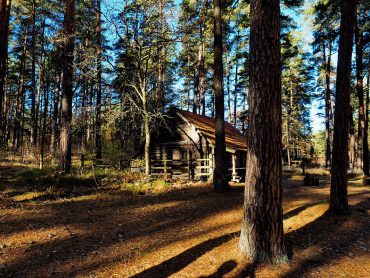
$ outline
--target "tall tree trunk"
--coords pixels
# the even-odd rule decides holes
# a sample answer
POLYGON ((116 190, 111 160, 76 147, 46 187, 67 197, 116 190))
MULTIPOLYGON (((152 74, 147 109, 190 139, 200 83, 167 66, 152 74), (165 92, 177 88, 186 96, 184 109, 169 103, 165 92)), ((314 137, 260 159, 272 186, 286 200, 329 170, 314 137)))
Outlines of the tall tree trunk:
POLYGON ((193 88, 193 107, 192 112, 196 114, 198 113, 199 101, 199 74, 194 69, 194 81, 193 88))
POLYGON ((353 110, 354 109, 350 108, 350 114, 349 121, 350 119, 349 136, 349 151, 348 149, 349 157, 349 166, 352 170, 354 168, 355 162, 355 126, 353 118, 353 110))
POLYGON ((236 39, 236 51, 235 56, 236 54, 235 63, 235 71, 234 90, 234 106, 233 110, 234 110, 233 115, 234 119, 233 124, 236 128, 237 122, 237 104, 238 94, 237 96, 238 90, 238 80, 239 56, 239 48, 240 32, 238 28, 236 39))
MULTIPOLYGON (((368 176, 370 175, 369 170, 370 172, 369 165, 369 154, 368 135, 368 128, 369 117, 368 113, 369 105, 369 92, 366 92, 365 114, 365 125, 364 134, 363 147, 364 155, 363 162, 364 166, 363 169, 364 175, 368 176)), ((370 88, 369 81, 369 76, 368 74, 367 84, 368 88, 370 88)))
MULTIPOLYGON (((39 126, 40 126, 38 122, 39 120, 41 93, 43 82, 43 77, 44 71, 43 73, 44 67, 43 55, 44 49, 44 40, 45 22, 45 18, 42 24, 41 45, 40 50, 39 65, 38 63, 39 69, 38 75, 37 90, 37 95, 34 119, 35 120, 34 127, 33 135, 35 140, 37 140, 39 126)), ((36 147, 37 141, 33 143, 36 147)))
POLYGON ((59 118, 59 108, 61 84, 63 77, 62 78, 62 73, 57 73, 54 91, 53 104, 52 125, 52 130, 50 146, 50 152, 52 157, 55 158, 57 157, 56 153, 58 148, 58 144, 59 132, 59 122, 58 124, 59 118))
MULTIPOLYGON (((367 171, 365 174, 364 160, 365 156, 369 156, 367 152, 364 148, 365 140, 365 133, 367 133, 365 121, 366 121, 365 116, 364 90, 363 87, 363 33, 360 28, 358 23, 359 19, 358 19, 356 24, 355 33, 356 55, 356 87, 357 95, 359 103, 359 109, 358 132, 358 141, 357 146, 358 144, 357 153, 357 168, 362 169, 364 174, 367 175, 369 174, 368 171, 369 166, 367 165, 367 171)), ((368 164, 368 158, 366 163, 368 164)))
POLYGON ((226 179, 226 150, 225 137, 224 114, 224 104, 223 81, 223 63, 222 59, 223 53, 222 27, 221 4, 221 0, 214 0, 214 82, 215 104, 215 141, 215 162, 213 178, 214 189, 217 193, 231 190, 226 179))
POLYGON ((31 67, 31 147, 35 148, 37 143, 37 132, 36 109, 36 62, 37 64, 36 50, 36 1, 34 0, 32 2, 32 22, 31 45, 32 60, 31 67))
MULTIPOLYGON (((7 71, 8 46, 9 21, 10 17, 11 4, 11 0, 0 0, 0 127, 4 126, 3 125, 3 116, 4 118, 3 109, 3 105, 5 93, 5 87, 7 71)), ((1 143, 4 136, 4 134, 0 134, 0 147, 2 147, 1 143)))
MULTIPOLYGON (((205 40, 203 37, 202 40, 200 48, 199 67, 198 66, 199 74, 199 84, 200 102, 200 113, 201 115, 205 115, 205 40)), ((204 27, 201 28, 204 29, 204 27)))
POLYGON ((144 130, 144 134, 145 142, 144 151, 145 169, 145 173, 146 177, 149 177, 151 173, 151 158, 150 154, 151 142, 151 136, 150 121, 148 108, 147 103, 147 99, 146 84, 142 85, 141 93, 143 105, 143 112, 144 130))
POLYGON ((289 106, 287 111, 286 122, 286 140, 287 158, 288 161, 287 161, 289 169, 291 169, 291 157, 290 138, 290 130, 291 116, 293 109, 293 94, 294 90, 293 85, 293 80, 290 80, 289 99, 289 106))
POLYGON ((157 90, 157 100, 156 98, 157 103, 157 107, 158 111, 162 111, 163 113, 164 105, 164 52, 164 45, 163 47, 164 39, 164 29, 163 31, 164 23, 164 16, 163 12, 164 6, 163 0, 159 0, 158 2, 159 20, 158 18, 159 28, 159 35, 158 40, 159 38, 160 43, 158 47, 158 59, 157 72, 158 78, 157 83, 158 81, 157 90))
POLYGON ((206 18, 208 10, 209 1, 207 0, 203 5, 201 13, 200 30, 201 40, 200 47, 199 68, 198 66, 200 76, 199 77, 199 82, 200 89, 199 87, 200 95, 200 109, 201 115, 205 115, 206 108, 205 93, 205 82, 206 76, 205 59, 206 37, 205 39, 206 25, 206 18))
POLYGON ((188 41, 187 48, 187 82, 187 102, 186 100, 187 107, 187 111, 190 111, 190 99, 191 83, 191 79, 190 62, 190 44, 188 41))
POLYGON ((25 76, 26 64, 27 44, 28 36, 28 32, 27 29, 25 34, 23 46, 21 63, 19 71, 18 84, 16 101, 15 114, 14 130, 13 137, 13 141, 12 143, 13 147, 15 153, 19 150, 20 144, 21 120, 22 114, 22 103, 23 103, 22 99, 24 98, 25 92, 25 76))
POLYGON ((63 24, 64 32, 63 57, 62 69, 63 71, 63 82, 62 103, 61 114, 62 112, 61 123, 60 148, 60 168, 63 173, 70 173, 72 164, 71 158, 72 152, 72 137, 71 133, 72 131, 71 127, 72 121, 72 109, 73 87, 73 72, 74 64, 73 66, 74 54, 74 28, 75 6, 75 0, 66 0, 66 4, 63 24))
POLYGON ((265 1, 261 0, 251 0, 251 39, 250 48, 251 65, 248 128, 248 140, 247 163, 244 209, 244 217, 242 222, 241 235, 239 245, 241 252, 253 261, 279 263, 286 260, 283 238, 282 186, 281 180, 282 176, 282 163, 281 159, 282 139, 282 131, 281 84, 280 26, 280 1, 276 0, 265 1))
MULTIPOLYGON (((228 50, 228 45, 225 52, 226 52, 225 56, 226 60, 226 65, 225 69, 226 81, 227 99, 227 104, 228 118, 228 122, 231 123, 232 123, 232 116, 231 97, 231 90, 230 85, 231 87, 230 77, 231 73, 230 72, 230 66, 228 50)), ((226 44, 227 45, 227 41, 226 44)))
POLYGON ((334 129, 333 148, 330 199, 330 210, 337 213, 348 212, 347 181, 348 153, 347 154, 348 146, 349 118, 350 114, 350 92, 351 70, 351 64, 353 39, 356 17, 356 0, 342 0, 340 34, 339 44, 338 59, 336 85, 336 93, 335 112, 334 129))
MULTIPOLYGON (((88 70, 90 70, 86 67, 83 71, 82 82, 82 89, 81 110, 81 124, 80 131, 81 153, 81 164, 83 165, 84 161, 84 157, 86 153, 86 149, 87 143, 86 138, 86 134, 87 116, 88 118, 87 109, 87 99, 89 87, 89 77, 88 70)), ((84 41, 84 48, 87 49, 88 45, 88 41, 87 36, 84 41)), ((96 134, 96 138, 100 135, 96 134)))
POLYGON ((97 31, 97 46, 96 50, 97 62, 97 84, 96 107, 96 135, 95 139, 96 147, 96 159, 102 159, 102 139, 101 122, 102 90, 102 70, 101 37, 101 1, 97 0, 97 11, 96 15, 97 31))
POLYGON ((43 95, 44 105, 42 117, 42 129, 41 133, 40 152, 40 169, 44 169, 45 151, 45 145, 47 129, 47 125, 48 105, 48 94, 50 85, 50 81, 49 74, 47 74, 47 77, 46 86, 44 86, 44 93, 43 95))
POLYGON ((325 46, 324 44, 323 49, 325 65, 325 123, 326 131, 325 135, 326 139, 325 158, 326 156, 325 163, 325 167, 331 167, 331 145, 332 131, 333 122, 332 124, 333 118, 331 96, 331 90, 330 86, 331 82, 330 80, 331 70, 332 43, 331 37, 329 38, 328 45, 328 54, 326 59, 325 50, 325 46))

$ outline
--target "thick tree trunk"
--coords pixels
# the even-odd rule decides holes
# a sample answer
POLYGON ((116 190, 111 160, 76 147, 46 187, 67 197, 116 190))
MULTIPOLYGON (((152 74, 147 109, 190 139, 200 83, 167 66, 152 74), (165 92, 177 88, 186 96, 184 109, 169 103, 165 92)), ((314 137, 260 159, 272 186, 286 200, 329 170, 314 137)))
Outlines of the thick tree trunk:
POLYGON ((251 56, 250 94, 249 99, 247 170, 246 177, 244 210, 239 247, 242 253, 251 260, 257 262, 268 262, 279 263, 286 260, 283 238, 282 186, 281 180, 282 172, 282 162, 281 158, 282 140, 281 79, 280 32, 280 1, 276 0, 267 1, 261 0, 251 0, 251 42, 250 46, 251 56))
POLYGON ((102 90, 102 65, 101 42, 101 1, 97 0, 97 11, 96 15, 97 31, 97 46, 96 50, 97 62, 97 85, 96 108, 96 138, 95 136, 96 142, 96 159, 102 159, 102 134, 101 127, 102 123, 101 122, 102 90))
POLYGON ((60 148, 60 168, 63 173, 70 173, 72 164, 71 158, 72 150, 72 137, 71 133, 72 131, 71 127, 72 121, 72 108, 73 86, 73 76, 74 44, 74 27, 75 5, 75 0, 66 0, 66 4, 63 27, 64 31, 63 58, 63 62, 62 66, 63 72, 63 84, 62 101, 61 114, 62 112, 61 123, 60 148))
POLYGON ((215 138, 215 162, 213 178, 214 190, 218 192, 230 191, 230 188, 226 179, 226 150, 225 137, 224 114, 224 104, 223 81, 223 67, 222 54, 223 50, 222 29, 221 4, 221 0, 214 0, 214 81, 215 103, 215 117, 216 123, 215 138))
POLYGON ((359 27, 357 21, 355 33, 356 53, 356 87, 357 95, 359 103, 359 110, 358 131, 358 135, 357 162, 356 164, 358 169, 362 169, 365 176, 369 174, 369 166, 364 164, 364 160, 366 160, 365 156, 367 156, 367 165, 368 163, 368 150, 365 150, 364 146, 367 142, 364 141, 367 136, 365 113, 364 93, 363 84, 363 33, 359 27))
MULTIPOLYGON (((3 116, 4 118, 3 109, 3 105, 5 94, 5 86, 7 71, 8 46, 9 21, 10 17, 11 4, 11 0, 0 0, 0 127, 4 126, 3 125, 3 116)), ((0 147, 2 147, 1 145, 4 134, 0 134, 0 147)))
POLYGON ((344 0, 342 1, 340 34, 338 56, 336 87, 335 117, 334 124, 333 152, 332 161, 331 181, 330 202, 330 210, 337 213, 348 212, 347 184, 348 150, 349 117, 350 115, 350 92, 351 70, 351 64, 353 40, 356 16, 356 0, 344 0))

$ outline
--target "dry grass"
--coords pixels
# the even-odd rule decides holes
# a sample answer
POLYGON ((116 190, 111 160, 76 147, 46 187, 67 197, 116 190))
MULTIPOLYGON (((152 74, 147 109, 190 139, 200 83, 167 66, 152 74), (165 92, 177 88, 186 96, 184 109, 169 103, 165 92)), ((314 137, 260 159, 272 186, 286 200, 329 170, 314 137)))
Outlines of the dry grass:
POLYGON ((352 209, 352 215, 336 216, 327 213, 329 192, 328 179, 324 172, 320 177, 320 187, 302 188, 303 177, 298 174, 284 174, 284 225, 287 249, 290 256, 289 263, 277 266, 249 264, 237 250, 243 200, 243 185, 233 185, 233 193, 223 195, 214 193, 209 185, 201 183, 172 185, 161 181, 148 182, 138 176, 133 177, 123 172, 98 171, 95 178, 89 173, 79 176, 60 177, 53 172, 40 172, 20 164, 1 163, 0 168, 0 277, 8 277, 229 277, 370 277, 370 187, 364 187, 355 176, 349 188, 349 198, 352 209), (97 177, 98 186, 94 183, 97 177))

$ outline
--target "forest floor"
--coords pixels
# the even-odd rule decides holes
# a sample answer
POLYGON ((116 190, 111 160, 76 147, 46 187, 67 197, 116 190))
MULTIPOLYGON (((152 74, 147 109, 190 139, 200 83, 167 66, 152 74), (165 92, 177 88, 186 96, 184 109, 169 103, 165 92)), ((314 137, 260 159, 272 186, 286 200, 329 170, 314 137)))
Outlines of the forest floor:
POLYGON ((0 277, 294 277, 370 277, 370 187, 363 186, 361 178, 351 177, 349 189, 349 201, 351 205, 351 215, 334 216, 328 213, 329 179, 327 175, 320 175, 320 186, 303 187, 303 176, 296 174, 284 174, 284 225, 286 245, 290 259, 287 263, 275 266, 263 264, 255 265, 248 263, 237 250, 242 215, 243 185, 233 185, 233 191, 228 194, 218 194, 213 192, 210 184, 198 183, 172 185, 164 184, 147 186, 142 190, 129 190, 123 181, 116 177, 114 182, 109 183, 107 177, 99 181, 99 187, 95 184, 96 178, 77 177, 59 178, 32 169, 28 166, 6 162, 0 162, 0 277))

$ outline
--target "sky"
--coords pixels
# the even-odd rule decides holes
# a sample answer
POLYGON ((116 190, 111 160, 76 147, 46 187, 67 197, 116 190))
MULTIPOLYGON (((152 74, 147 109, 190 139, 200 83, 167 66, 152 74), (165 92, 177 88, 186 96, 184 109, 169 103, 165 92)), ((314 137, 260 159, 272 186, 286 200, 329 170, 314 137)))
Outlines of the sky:
MULTIPOLYGON (((299 29, 298 31, 302 33, 302 37, 305 49, 309 52, 311 52, 312 48, 311 44, 313 40, 312 31, 312 18, 305 16, 304 13, 296 13, 291 16, 295 19, 298 24, 299 29)), ((312 102, 310 106, 310 112, 312 132, 315 133, 321 131, 325 129, 324 122, 324 118, 318 114, 323 114, 322 108, 319 107, 322 106, 322 102, 312 97, 312 102)), ((119 6, 123 4, 119 1, 113 0, 106 0, 103 6, 103 14, 108 14, 112 12, 119 10, 119 6)), ((310 4, 307 2, 312 2, 312 0, 306 0, 305 8, 310 4)), ((176 6, 182 1, 180 0, 175 0, 176 6)), ((334 63, 336 63, 336 57, 334 57, 334 63)))
MULTIPOLYGON (((305 50, 312 53, 313 31, 313 26, 312 17, 307 16, 303 13, 295 15, 294 17, 297 22, 299 29, 298 31, 302 33, 302 39, 304 46, 305 50)), ((318 114, 323 114, 323 110, 320 106, 322 101, 318 100, 319 99, 313 97, 311 101, 310 110, 311 125, 312 129, 312 133, 316 133, 325 129, 324 121, 325 119, 318 114)), ((308 8, 309 4, 311 6, 312 4, 310 0, 305 0, 304 11, 308 8)))

